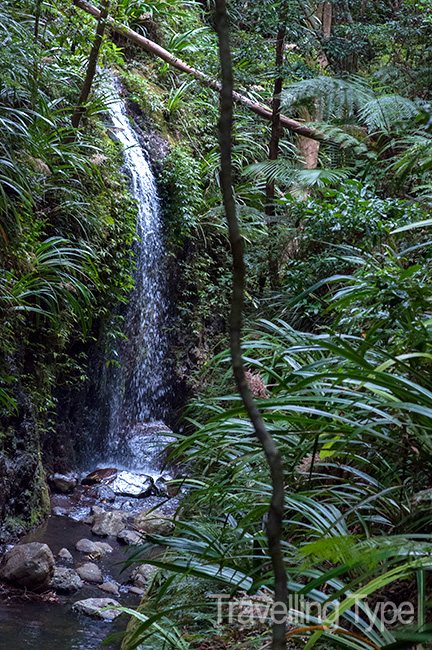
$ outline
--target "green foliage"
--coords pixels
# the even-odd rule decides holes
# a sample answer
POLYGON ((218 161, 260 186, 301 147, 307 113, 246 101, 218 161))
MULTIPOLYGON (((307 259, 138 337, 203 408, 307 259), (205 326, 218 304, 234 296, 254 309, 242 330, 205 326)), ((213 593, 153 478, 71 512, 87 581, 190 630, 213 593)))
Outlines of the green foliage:
POLYGON ((171 245, 181 246, 185 239, 190 235, 196 226, 198 208, 201 204, 202 188, 199 172, 199 166, 187 146, 179 145, 170 150, 164 160, 164 167, 159 179, 162 185, 164 202, 163 207, 166 220, 169 226, 169 236, 171 240, 171 245))

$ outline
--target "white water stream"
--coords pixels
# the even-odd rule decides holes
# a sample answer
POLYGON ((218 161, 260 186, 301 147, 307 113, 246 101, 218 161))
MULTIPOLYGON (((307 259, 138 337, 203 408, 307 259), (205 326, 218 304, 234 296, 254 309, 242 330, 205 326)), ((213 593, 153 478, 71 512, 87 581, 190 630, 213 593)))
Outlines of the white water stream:
POLYGON ((110 115, 114 137, 123 145, 125 170, 131 181, 131 190, 137 202, 138 211, 137 226, 138 241, 134 249, 134 272, 135 288, 132 293, 125 317, 124 330, 127 339, 121 347, 119 356, 121 380, 113 396, 108 446, 111 457, 120 466, 150 470, 152 464, 151 439, 155 436, 160 450, 161 441, 156 432, 167 428, 162 421, 166 415, 167 371, 167 296, 164 263, 165 254, 160 206, 156 183, 145 152, 141 145, 136 128, 127 113, 123 100, 118 99, 118 89, 115 84, 115 101, 111 104, 110 115), (145 454, 139 441, 144 436, 147 443, 145 454))

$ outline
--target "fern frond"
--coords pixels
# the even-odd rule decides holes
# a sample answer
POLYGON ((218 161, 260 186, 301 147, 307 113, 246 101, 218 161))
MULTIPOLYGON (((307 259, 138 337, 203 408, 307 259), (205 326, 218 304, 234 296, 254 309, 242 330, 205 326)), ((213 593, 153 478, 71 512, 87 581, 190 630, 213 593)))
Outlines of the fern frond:
POLYGON ((386 95, 372 99, 363 105, 359 112, 359 120, 368 126, 370 130, 381 130, 387 133, 394 124, 411 120, 419 115, 420 111, 419 107, 411 100, 402 96, 401 95, 386 95))
POLYGON ((343 78, 335 78, 320 76, 315 78, 303 80, 289 86, 282 94, 283 109, 288 110, 295 106, 313 104, 325 122, 331 119, 345 117, 353 114, 375 97, 373 90, 365 80, 360 77, 352 77, 348 80, 343 78))
POLYGON ((247 176, 257 178, 264 177, 270 181, 279 183, 288 186, 293 184, 297 184, 307 188, 316 187, 322 187, 327 184, 338 183, 347 178, 349 174, 348 169, 306 169, 296 166, 290 161, 280 157, 278 160, 269 160, 248 166, 243 172, 247 176))

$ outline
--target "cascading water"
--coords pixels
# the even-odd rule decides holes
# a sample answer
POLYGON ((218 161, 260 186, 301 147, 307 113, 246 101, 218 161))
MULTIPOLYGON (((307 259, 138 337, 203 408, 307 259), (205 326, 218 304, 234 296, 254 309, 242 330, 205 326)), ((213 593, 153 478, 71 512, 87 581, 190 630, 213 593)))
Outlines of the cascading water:
MULTIPOLYGON (((75 488, 73 494, 53 494, 52 517, 23 541, 48 543, 61 566, 62 560, 58 559, 60 548, 66 547, 77 565, 82 564, 84 557, 77 547, 78 540, 90 537, 95 541, 100 541, 87 524, 81 521, 97 503, 99 511, 112 509, 133 517, 139 511, 157 506, 164 515, 173 514, 178 507, 176 498, 167 502, 163 481, 171 476, 162 472, 163 448, 173 438, 159 433, 167 430, 163 422, 168 410, 166 405, 171 379, 167 340, 168 304, 165 285, 163 236, 159 202, 155 180, 139 139, 116 88, 116 99, 111 108, 112 131, 124 150, 124 164, 138 208, 137 239, 133 257, 135 287, 124 315, 124 343, 117 347, 119 367, 108 367, 109 391, 103 390, 98 396, 101 400, 110 392, 110 424, 108 433, 104 417, 102 426, 94 432, 89 426, 89 442, 83 461, 91 470, 106 463, 111 468, 99 471, 107 478, 106 484, 84 487, 86 483, 75 488)), ((26 594, 24 601, 15 594, 0 593, 0 646, 23 650, 56 650, 59 646, 73 650, 96 650, 112 630, 111 624, 78 615, 70 605, 78 600, 104 596, 96 584, 85 583, 79 592, 35 601, 26 594)), ((105 581, 116 581, 119 592, 116 596, 124 607, 138 605, 137 596, 126 585, 132 568, 124 569, 125 551, 113 535, 109 540, 112 552, 99 560, 105 581)), ((111 642, 109 647, 119 648, 119 640, 111 642)), ((114 623, 120 632, 122 619, 114 623)))
MULTIPOLYGON (((111 105, 110 114, 115 138, 123 145, 125 170, 130 177, 132 191, 138 205, 137 240, 133 256, 135 286, 124 319, 125 342, 118 349, 119 367, 113 393, 109 438, 104 457, 115 461, 119 465, 132 467, 136 462, 136 456, 142 456, 142 445, 136 436, 133 443, 127 441, 131 431, 139 431, 150 434, 164 428, 163 421, 166 414, 167 370, 167 304, 164 267, 164 248, 160 204, 155 179, 133 124, 126 111, 124 102, 118 98, 118 88, 115 89, 117 97, 111 105)), ((148 466, 152 459, 146 458, 143 463, 148 466)))

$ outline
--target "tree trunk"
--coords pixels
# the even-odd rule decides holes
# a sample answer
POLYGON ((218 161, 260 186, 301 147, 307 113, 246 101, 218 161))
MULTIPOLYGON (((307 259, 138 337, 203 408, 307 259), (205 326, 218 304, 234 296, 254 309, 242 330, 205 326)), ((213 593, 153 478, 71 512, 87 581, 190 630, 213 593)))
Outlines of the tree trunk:
POLYGON ((85 78, 78 104, 72 116, 72 125, 74 128, 78 128, 82 117, 85 112, 85 103, 87 102, 91 89, 92 84, 96 71, 97 63, 100 49, 108 18, 108 13, 110 1, 108 0, 102 0, 102 8, 99 15, 95 38, 93 44, 90 54, 85 78))
MULTIPOLYGON (((229 28, 226 7, 226 0, 216 0, 216 23, 219 40, 219 48, 222 72, 221 104, 219 129, 221 156, 221 171, 220 178, 233 261, 233 286, 230 317, 230 338, 232 365, 236 383, 247 413, 251 421, 257 438, 262 446, 270 469, 272 484, 272 494, 266 527, 268 546, 274 573, 274 601, 286 607, 287 599, 287 579, 281 545, 283 515, 284 511, 284 476, 282 460, 278 449, 266 428, 247 381, 243 364, 241 342, 242 312, 244 300, 245 268, 243 249, 243 241, 237 219, 235 202, 232 187, 232 165, 231 161, 233 106, 233 81, 231 57, 229 42, 229 28)), ((273 623, 272 650, 286 650, 286 620, 273 623)))
MULTIPOLYGON (((300 136, 297 140, 297 146, 303 158, 305 169, 315 169, 317 166, 319 153, 320 143, 300 136)), ((301 117, 307 121, 311 121, 311 116, 307 108, 303 107, 300 113, 301 117)), ((316 112, 314 117, 317 117, 316 112)))
MULTIPOLYGON (((275 81, 272 104, 272 122, 271 137, 269 145, 269 160, 277 160, 279 153, 279 145, 281 134, 281 122, 280 118, 281 102, 281 96, 283 80, 283 51, 286 32, 286 20, 287 6, 284 2, 281 9, 278 32, 276 42, 275 75, 275 81)), ((277 237, 277 233, 275 207, 274 201, 275 197, 275 186, 274 181, 267 179, 266 186, 266 205, 265 210, 267 218, 268 228, 268 264, 270 285, 273 289, 279 285, 279 271, 277 237)))
MULTIPOLYGON (((222 88, 220 83, 182 61, 160 46, 152 41, 142 36, 129 28, 117 24, 112 17, 108 16, 107 21, 114 31, 120 34, 152 54, 153 54, 184 73, 189 74, 208 87, 220 93, 222 88)), ((319 141, 327 141, 328 139, 324 134, 311 127, 306 127, 296 120, 280 115, 281 127, 286 128, 291 132, 319 141)), ((232 97, 234 101, 245 106, 259 116, 271 121, 272 119, 272 111, 267 107, 252 101, 246 97, 233 90, 232 97)), ((98 9, 84 0, 73 0, 74 5, 84 10, 93 16, 99 19, 101 13, 98 9)))
POLYGON ((332 2, 327 0, 328 1, 324 2, 322 18, 322 32, 324 38, 330 38, 331 34, 332 18, 332 2))

